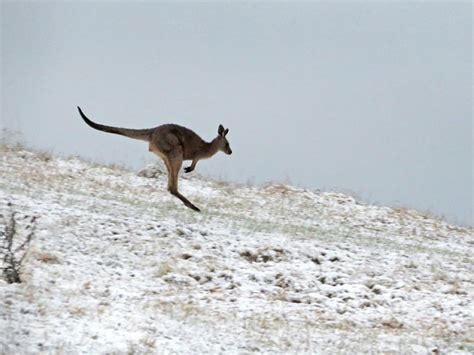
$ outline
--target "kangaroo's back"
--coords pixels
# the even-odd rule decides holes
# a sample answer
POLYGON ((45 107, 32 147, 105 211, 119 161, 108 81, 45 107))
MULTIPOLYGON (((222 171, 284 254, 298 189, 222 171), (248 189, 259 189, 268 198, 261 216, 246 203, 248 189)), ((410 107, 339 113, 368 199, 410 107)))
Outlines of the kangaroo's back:
POLYGON ((183 151, 183 157, 185 160, 190 159, 195 156, 198 151, 202 150, 206 143, 200 136, 190 129, 176 124, 165 124, 155 128, 151 136, 150 142, 160 148, 164 151, 168 151, 178 144, 180 145, 183 151))

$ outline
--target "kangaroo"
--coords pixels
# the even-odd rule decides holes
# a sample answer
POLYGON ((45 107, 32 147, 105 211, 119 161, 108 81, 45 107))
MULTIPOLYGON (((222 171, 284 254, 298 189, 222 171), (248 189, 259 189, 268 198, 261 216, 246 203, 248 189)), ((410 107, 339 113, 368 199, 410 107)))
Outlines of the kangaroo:
POLYGON ((168 191, 179 199, 189 208, 199 212, 200 210, 178 191, 178 175, 184 160, 192 160, 191 165, 184 168, 185 174, 194 170, 199 160, 209 158, 216 154, 219 150, 229 155, 233 154, 226 136, 230 132, 221 125, 218 126, 218 135, 210 142, 205 142, 201 137, 191 130, 185 127, 174 124, 167 124, 161 125, 155 128, 145 129, 131 129, 107 126, 93 122, 83 113, 80 107, 77 107, 80 114, 84 121, 91 127, 98 130, 148 142, 149 146, 149 151, 159 156, 165 163, 168 173, 168 191))

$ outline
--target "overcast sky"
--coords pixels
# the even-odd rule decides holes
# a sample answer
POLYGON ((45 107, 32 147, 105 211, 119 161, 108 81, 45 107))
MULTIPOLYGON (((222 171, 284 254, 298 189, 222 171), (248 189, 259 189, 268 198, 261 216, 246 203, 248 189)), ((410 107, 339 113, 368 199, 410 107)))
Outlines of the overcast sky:
POLYGON ((209 141, 215 136, 220 122, 231 130, 228 136, 234 155, 221 154, 197 165, 198 172, 237 182, 286 182, 313 189, 349 191, 370 202, 428 210, 458 223, 472 224, 472 3, 395 2, 327 3, 232 3, 42 2, 2 2, 2 126, 21 133, 21 139, 31 145, 63 155, 76 154, 99 161, 121 163, 137 169, 156 158, 148 152, 145 143, 93 130, 84 124, 76 110, 77 104, 94 120, 105 124, 133 128, 147 128, 171 122, 187 126, 209 141))

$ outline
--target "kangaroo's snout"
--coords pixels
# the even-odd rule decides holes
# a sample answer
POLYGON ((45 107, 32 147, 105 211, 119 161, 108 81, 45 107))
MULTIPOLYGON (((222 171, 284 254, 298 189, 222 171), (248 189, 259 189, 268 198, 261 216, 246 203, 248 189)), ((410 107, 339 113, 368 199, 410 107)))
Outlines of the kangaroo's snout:
POLYGON ((232 153, 232 150, 230 150, 226 153, 229 155, 233 154, 232 153))

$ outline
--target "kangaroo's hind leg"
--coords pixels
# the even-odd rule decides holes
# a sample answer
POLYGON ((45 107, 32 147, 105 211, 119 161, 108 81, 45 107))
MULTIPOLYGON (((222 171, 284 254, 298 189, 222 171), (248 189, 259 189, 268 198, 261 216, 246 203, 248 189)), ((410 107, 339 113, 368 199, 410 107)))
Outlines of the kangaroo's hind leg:
POLYGON ((185 197, 179 193, 178 188, 178 182, 179 172, 181 168, 183 160, 183 153, 181 148, 179 147, 170 152, 167 156, 167 167, 169 164, 169 186, 168 186, 170 193, 180 199, 187 207, 196 211, 200 213, 200 209, 193 204, 185 197))
POLYGON ((158 148, 155 144, 151 143, 149 145, 149 151, 152 152, 161 158, 165 165, 168 173, 168 191, 170 191, 171 182, 172 172, 167 154, 158 148))

